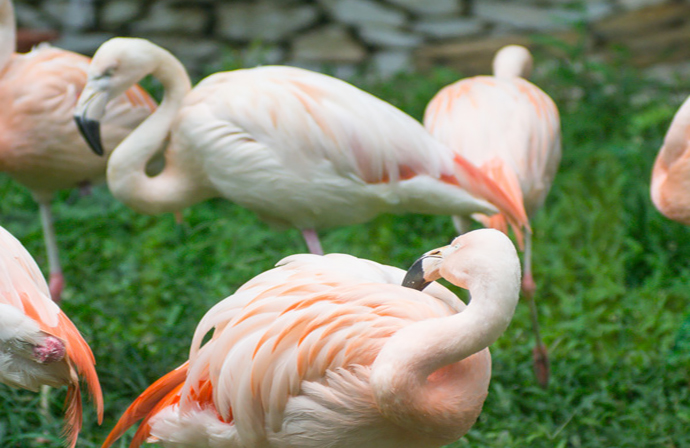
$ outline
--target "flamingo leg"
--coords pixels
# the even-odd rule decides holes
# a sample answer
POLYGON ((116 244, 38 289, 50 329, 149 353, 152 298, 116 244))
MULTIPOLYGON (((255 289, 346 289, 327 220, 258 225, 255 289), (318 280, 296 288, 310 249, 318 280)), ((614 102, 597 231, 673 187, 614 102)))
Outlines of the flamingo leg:
POLYGON ((538 311, 534 297, 536 286, 532 276, 531 261, 532 236, 531 232, 526 232, 524 242, 525 246, 523 256, 524 271, 521 288, 524 296, 527 300, 530 308, 530 314, 533 330, 535 337, 535 346, 533 350, 533 366, 537 380, 541 387, 545 389, 548 385, 550 372, 548 353, 546 348, 542 341, 538 319, 538 311))
POLYGON ((452 216, 452 221, 458 235, 464 234, 471 230, 472 226, 472 221, 469 217, 465 216, 452 216))
POLYGON ((310 252, 310 253, 320 255, 324 254, 320 241, 316 232, 314 229, 302 229, 301 231, 304 239, 310 252))
POLYGON ((60 263, 56 236, 53 223, 53 218, 51 210, 50 197, 38 197, 37 195, 36 199, 39 205, 39 209, 40 213, 48 259, 50 276, 49 277, 49 287, 52 299, 57 303, 59 303, 64 284, 64 277, 62 273, 62 269, 60 263))
POLYGON ((49 411, 51 396, 50 398, 52 387, 44 384, 40 389, 40 412, 42 416, 46 419, 50 417, 50 411, 49 411))

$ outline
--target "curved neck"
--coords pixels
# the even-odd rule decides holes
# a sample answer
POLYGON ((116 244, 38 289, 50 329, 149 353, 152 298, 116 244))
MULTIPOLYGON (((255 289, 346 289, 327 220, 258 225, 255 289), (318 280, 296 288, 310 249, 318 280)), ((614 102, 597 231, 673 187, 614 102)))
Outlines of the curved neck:
POLYGON ((0 0, 0 71, 2 71, 7 65, 16 49, 16 29, 14 12, 12 2, 9 0, 0 0))
POLYGON ((425 320, 401 329, 384 346, 374 362, 370 379, 379 407, 384 415, 404 427, 413 425, 421 431, 432 433, 445 430, 437 425, 434 416, 435 409, 429 402, 429 397, 436 395, 434 390, 438 385, 429 381, 430 375, 442 368, 458 362, 486 348, 497 339, 507 327, 513 315, 518 298, 520 274, 508 275, 497 270, 495 274, 486 273, 467 285, 472 297, 470 305, 461 312, 447 317, 425 320))
POLYGON ((136 211, 148 214, 155 214, 180 210, 194 203, 209 197, 193 179, 194 167, 180 162, 176 155, 174 148, 170 148, 168 140, 171 128, 185 96, 191 89, 191 82, 182 64, 168 52, 158 48, 150 55, 157 62, 150 74, 160 81, 164 88, 164 96, 160 106, 114 149, 108 162, 107 177, 109 187, 115 197, 136 211), (165 164, 163 170, 155 176, 148 176, 145 169, 148 163, 160 150, 165 150, 165 164))

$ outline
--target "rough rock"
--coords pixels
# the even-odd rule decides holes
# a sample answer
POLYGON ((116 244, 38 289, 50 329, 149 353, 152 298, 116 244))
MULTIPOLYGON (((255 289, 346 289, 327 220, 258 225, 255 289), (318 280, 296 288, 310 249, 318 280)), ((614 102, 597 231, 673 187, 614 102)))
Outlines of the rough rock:
POLYGON ((337 25, 332 25, 308 33, 297 37, 293 42, 293 59, 300 61, 318 61, 326 63, 330 62, 347 63, 358 63, 363 61, 366 56, 366 51, 362 45, 357 42, 349 35, 344 27, 337 25))
POLYGON ((133 24, 132 31, 134 35, 145 33, 183 33, 187 35, 197 35, 202 33, 207 24, 207 18, 204 9, 198 6, 178 5, 171 3, 165 3, 157 2, 152 5, 146 16, 133 24))
POLYGON ((575 10, 569 10, 557 8, 545 8, 523 4, 507 3, 485 0, 474 3, 473 11, 476 16, 487 21, 499 23, 518 29, 549 31, 566 29, 573 24, 582 18, 582 12, 575 10))
POLYGON ((398 73, 408 70, 411 65, 412 58, 411 51, 399 50, 397 51, 380 51, 375 53, 372 58, 373 67, 376 73, 383 77, 389 77, 398 73))
POLYGON ((142 13, 142 3, 137 0, 119 0, 115 1, 111 0, 102 7, 100 18, 100 23, 102 27, 109 30, 118 28, 131 22, 139 17, 142 13))
POLYGON ((218 12, 218 30, 223 37, 248 41, 257 40, 263 40, 275 42, 286 38, 296 31, 304 28, 314 23, 318 17, 318 11, 312 5, 303 5, 285 6, 275 1, 263 1, 255 3, 230 3, 220 6, 218 12))
POLYGON ((398 48, 402 47, 407 48, 414 47, 422 43, 423 38, 408 31, 384 25, 379 25, 373 26, 365 26, 360 29, 360 36, 369 44, 383 47, 398 48))
POLYGON ((413 27, 413 30, 434 39, 444 39, 461 37, 475 35, 483 31, 486 25, 481 21, 476 19, 460 18, 442 18, 440 19, 430 19, 417 22, 413 27))
POLYGON ((400 26, 406 22, 405 13, 372 1, 364 0, 319 0, 335 20, 347 24, 359 26, 366 24, 386 24, 392 26, 400 26))
POLYGON ((457 0, 389 0, 389 2, 400 6, 416 14, 427 15, 450 15, 459 14, 461 11, 461 2, 457 0))
POLYGON ((57 40, 51 43, 56 46, 61 48, 90 56, 92 56, 101 44, 116 35, 109 33, 93 32, 95 33, 85 33, 75 34, 65 33, 57 40))

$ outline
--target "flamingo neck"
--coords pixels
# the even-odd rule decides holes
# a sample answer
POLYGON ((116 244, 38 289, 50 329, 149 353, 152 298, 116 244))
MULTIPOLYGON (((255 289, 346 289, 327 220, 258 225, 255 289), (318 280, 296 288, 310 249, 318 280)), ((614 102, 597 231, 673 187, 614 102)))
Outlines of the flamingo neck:
POLYGON ((526 49, 521 47, 509 46, 499 51, 493 61, 493 73, 496 78, 507 79, 512 79, 518 77, 528 79, 531 74, 533 62, 531 54, 526 49))
POLYGON ((449 439, 460 437, 476 420, 487 392, 490 373, 490 360, 482 372, 465 373, 464 378, 449 377, 440 384, 430 376, 441 369, 454 365, 485 349, 499 337, 507 327, 512 317, 518 300, 520 276, 519 265, 510 275, 498 271, 492 275, 482 275, 467 284, 472 298, 470 305, 462 312, 446 317, 421 321, 400 330, 386 343, 373 364, 370 380, 379 408, 384 415, 403 427, 413 427, 424 433, 442 435, 449 439), (471 401, 475 399, 475 407, 467 406, 466 402, 471 401), (460 398, 453 402, 453 396, 460 398))
POLYGON ((8 64, 13 54, 16 50, 16 26, 13 6, 11 0, 0 0, 0 71, 2 71, 8 64))
POLYGON ((134 210, 142 213, 155 214, 177 211, 209 197, 208 191, 202 189, 193 178, 196 167, 180 161, 177 150, 169 143, 170 131, 184 98, 191 89, 191 82, 182 64, 173 56, 165 50, 154 48, 150 56, 156 62, 150 74, 160 81, 164 88, 164 97, 158 109, 139 125, 112 153, 109 160, 107 172, 108 185, 114 196, 134 210), (163 170, 155 176, 146 175, 146 167, 151 158, 162 150, 165 151, 165 164, 163 170))

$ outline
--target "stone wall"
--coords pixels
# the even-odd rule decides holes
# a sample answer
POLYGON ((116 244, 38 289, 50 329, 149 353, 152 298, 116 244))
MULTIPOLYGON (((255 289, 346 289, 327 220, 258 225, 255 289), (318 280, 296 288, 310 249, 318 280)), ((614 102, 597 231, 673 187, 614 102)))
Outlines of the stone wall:
POLYGON ((572 31, 576 26, 584 30, 593 52, 628 45, 641 55, 634 60, 641 65, 657 62, 662 55, 675 58, 688 56, 690 13, 687 2, 656 0, 531 0, 523 1, 488 0, 14 0, 19 27, 58 31, 56 45, 90 55, 104 40, 117 35, 144 37, 172 50, 195 75, 217 66, 232 51, 247 65, 262 63, 285 63, 316 69, 327 68, 338 75, 347 76, 355 70, 365 68, 385 75, 399 71, 441 64, 450 65, 468 74, 487 71, 489 58, 499 46, 509 42, 519 42, 531 45, 534 33, 547 33, 572 42, 584 34, 572 31), (665 50, 654 48, 654 42, 665 50))

